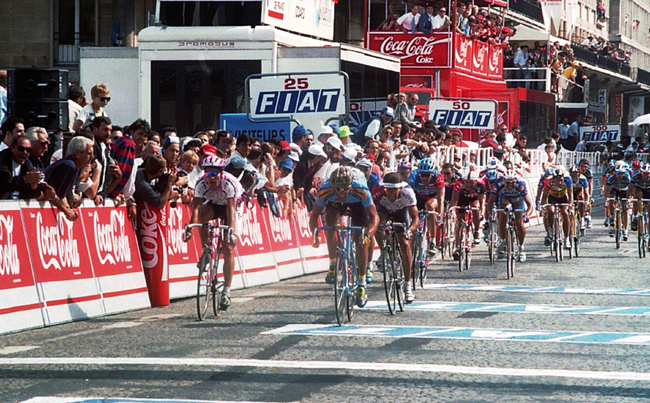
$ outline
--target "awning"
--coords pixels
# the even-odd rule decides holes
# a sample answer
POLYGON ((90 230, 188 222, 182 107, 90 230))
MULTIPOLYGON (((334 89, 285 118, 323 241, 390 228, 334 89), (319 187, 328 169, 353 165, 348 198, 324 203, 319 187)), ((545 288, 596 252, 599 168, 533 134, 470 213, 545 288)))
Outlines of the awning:
POLYGON ((511 42, 515 42, 519 43, 523 41, 528 42, 533 42, 537 41, 546 43, 549 39, 549 33, 531 28, 521 24, 512 27, 516 29, 516 33, 510 40, 511 42))

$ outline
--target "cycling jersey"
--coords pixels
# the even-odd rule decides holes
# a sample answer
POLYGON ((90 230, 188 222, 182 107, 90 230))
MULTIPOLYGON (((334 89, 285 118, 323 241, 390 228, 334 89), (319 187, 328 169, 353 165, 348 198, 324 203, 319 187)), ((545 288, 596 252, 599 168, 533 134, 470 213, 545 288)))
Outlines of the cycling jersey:
POLYGON ((235 198, 238 204, 243 200, 244 190, 239 181, 231 174, 224 171, 222 174, 222 179, 217 189, 213 189, 208 185, 206 176, 201 177, 196 183, 194 196, 196 197, 203 198, 212 203, 218 205, 227 205, 228 199, 235 198))
POLYGON ((511 189, 505 189, 505 181, 502 177, 498 177, 495 181, 490 191, 491 193, 499 196, 510 197, 523 197, 528 194, 527 189, 525 182, 521 180, 517 180, 514 187, 511 189))
POLYGON ((451 177, 449 182, 445 181, 445 200, 448 204, 451 200, 452 195, 454 188, 455 183, 459 180, 461 180, 461 177, 455 170, 451 177))
POLYGON ((371 193, 373 201, 379 210, 381 208, 391 214, 397 211, 416 205, 416 197, 414 191, 409 187, 402 188, 399 196, 393 203, 386 196, 385 188, 378 186, 373 188, 371 193))
POLYGON ((345 201, 341 201, 337 198, 334 190, 331 186, 328 179, 321 187, 316 200, 315 204, 320 207, 325 207, 329 202, 336 205, 361 203, 365 207, 372 205, 372 198, 366 184, 359 181, 353 178, 351 188, 347 198, 345 201))
POLYGON ((444 188, 445 184, 444 177, 439 171, 435 170, 432 171, 429 183, 426 185, 423 184, 420 177, 418 173, 418 169, 415 169, 410 175, 407 181, 409 186, 413 189, 416 194, 425 198, 429 198, 436 195, 440 189, 444 188))
POLYGON ((611 186, 613 190, 621 191, 626 190, 631 181, 631 179, 628 173, 624 173, 619 180, 617 179, 617 175, 613 174, 609 176, 607 180, 606 185, 611 186))
MULTIPOLYGON (((593 177, 593 175, 590 168, 587 168, 586 172, 582 174, 588 180, 592 179, 593 177)), ((578 168, 578 165, 576 165, 576 168, 578 168)))
POLYGON ((549 196, 557 199, 567 195, 568 189, 573 187, 573 182, 569 176, 564 176, 562 183, 559 186, 555 184, 554 178, 550 177, 545 180, 544 185, 544 190, 547 191, 549 196))
POLYGON ((643 180, 643 176, 644 175, 640 174, 634 177, 631 182, 634 184, 634 188, 636 189, 640 189, 644 191, 650 190, 650 177, 649 175, 647 180, 643 180))
POLYGON ((551 176, 547 175, 542 175, 538 183, 538 189, 543 190, 544 188, 545 181, 551 176))
POLYGON ((482 181, 478 181, 472 189, 467 188, 463 180, 459 180, 453 184, 453 191, 459 193, 459 205, 461 205, 460 200, 463 199, 467 200, 472 199, 474 200, 480 196, 486 193, 486 184, 482 181))

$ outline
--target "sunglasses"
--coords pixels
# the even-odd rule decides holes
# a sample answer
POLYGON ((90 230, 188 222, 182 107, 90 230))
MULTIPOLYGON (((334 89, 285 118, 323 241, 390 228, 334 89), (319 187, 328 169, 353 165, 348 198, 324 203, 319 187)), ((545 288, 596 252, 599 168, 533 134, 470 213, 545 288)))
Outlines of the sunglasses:
POLYGON ((430 177, 431 175, 431 173, 419 173, 419 176, 424 177, 430 177))
POLYGON ((16 147, 19 152, 26 152, 30 153, 32 150, 32 148, 30 147, 19 146, 21 145, 17 146, 16 147))
POLYGON ((222 171, 208 171, 207 173, 206 171, 206 176, 209 177, 214 177, 218 176, 221 172, 222 171))
POLYGON ((104 102, 109 102, 111 99, 110 95, 109 97, 99 97, 100 100, 104 102))
POLYGON ((340 192, 347 191, 351 188, 349 187, 336 187, 333 189, 337 192, 340 192))

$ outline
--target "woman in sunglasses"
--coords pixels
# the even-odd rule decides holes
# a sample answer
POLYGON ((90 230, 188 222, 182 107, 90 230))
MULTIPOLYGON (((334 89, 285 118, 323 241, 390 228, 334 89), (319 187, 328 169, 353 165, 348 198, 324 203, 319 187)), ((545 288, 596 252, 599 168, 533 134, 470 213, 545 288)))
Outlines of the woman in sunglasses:
MULTIPOLYGON (((238 231, 241 227, 238 221, 237 207, 243 199, 244 190, 238 180, 228 172, 224 172, 226 161, 214 156, 208 156, 203 162, 202 166, 206 174, 196 183, 192 209, 191 223, 205 223, 218 218, 222 225, 228 225, 232 230, 230 238, 223 242, 224 270, 224 278, 225 286, 219 304, 219 310, 226 311, 231 304, 230 291, 235 263, 235 249, 238 231)), ((202 245, 207 241, 207 229, 201 228, 199 232, 202 245)), ((184 239, 187 243, 191 237, 192 232, 186 232, 184 239)))

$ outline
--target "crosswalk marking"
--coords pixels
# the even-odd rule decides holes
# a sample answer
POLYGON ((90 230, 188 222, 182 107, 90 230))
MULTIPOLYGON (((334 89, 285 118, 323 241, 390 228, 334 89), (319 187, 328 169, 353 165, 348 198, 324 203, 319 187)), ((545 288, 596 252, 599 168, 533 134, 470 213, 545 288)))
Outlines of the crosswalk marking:
POLYGON ((459 284, 425 284, 425 289, 436 290, 474 291, 511 292, 534 293, 555 293, 578 294, 624 295, 631 295, 650 296, 650 289, 604 288, 582 288, 560 287, 513 286, 499 285, 459 284))
MULTIPOLYGON (((650 315, 650 307, 615 307, 593 306, 554 305, 532 304, 498 303, 447 302, 439 301, 415 301, 405 306, 407 310, 432 311, 442 312, 447 311, 474 312, 526 313, 555 314, 607 315, 644 316, 650 315)), ((363 309, 376 310, 386 310, 387 306, 385 301, 369 301, 363 309)))
POLYGON ((269 335, 341 336, 353 337, 355 336, 401 338, 451 338, 477 340, 496 340, 575 343, 588 344, 609 344, 622 345, 626 344, 650 346, 650 333, 589 332, 583 331, 564 331, 542 330, 473 328, 457 327, 394 326, 376 326, 348 325, 344 326, 308 324, 303 325, 293 324, 262 333, 269 335), (368 327, 372 327, 372 333, 364 330, 368 327))

